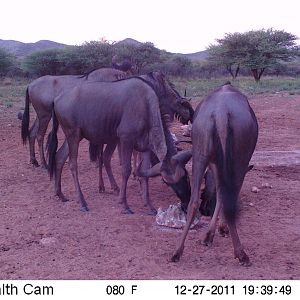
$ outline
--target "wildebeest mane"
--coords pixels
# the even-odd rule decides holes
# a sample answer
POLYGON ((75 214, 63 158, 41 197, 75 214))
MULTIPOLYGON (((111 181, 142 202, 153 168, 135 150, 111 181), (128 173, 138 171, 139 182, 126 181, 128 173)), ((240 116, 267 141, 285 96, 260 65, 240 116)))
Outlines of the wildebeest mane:
POLYGON ((85 74, 79 75, 78 74, 78 78, 85 78, 87 80, 89 75, 93 72, 99 69, 102 69, 104 67, 100 68, 95 68, 89 71, 84 73, 85 74))
POLYGON ((106 69, 108 67, 102 67, 98 68, 93 68, 93 69, 89 71, 84 73, 85 74, 79 75, 78 74, 78 78, 86 78, 84 79, 88 80, 89 75, 95 71, 98 70, 102 69, 106 69))

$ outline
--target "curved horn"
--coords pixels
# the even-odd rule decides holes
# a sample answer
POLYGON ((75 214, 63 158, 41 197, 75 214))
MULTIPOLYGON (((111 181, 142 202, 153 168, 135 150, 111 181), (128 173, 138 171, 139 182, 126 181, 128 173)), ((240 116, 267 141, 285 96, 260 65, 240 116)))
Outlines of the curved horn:
POLYGON ((161 174, 165 182, 172 184, 177 183, 186 173, 185 169, 184 168, 185 164, 191 159, 192 155, 192 150, 185 150, 187 151, 182 151, 171 157, 171 164, 176 167, 175 168, 175 172, 172 174, 168 174, 165 170, 161 170, 161 174))
POLYGON ((171 159, 172 163, 177 163, 183 166, 191 159, 192 155, 192 150, 185 150, 187 151, 182 151, 173 156, 172 157, 171 159))
POLYGON ((180 166, 180 164, 177 164, 176 169, 175 167, 175 172, 173 174, 169 174, 164 170, 161 171, 161 174, 164 181, 169 184, 174 184, 178 182, 185 174, 185 172, 184 167, 180 166))
POLYGON ((137 169, 137 176, 142 177, 153 177, 161 175, 160 169, 161 169, 162 164, 161 162, 155 165, 151 168, 146 170, 141 170, 142 162, 141 160, 137 169))

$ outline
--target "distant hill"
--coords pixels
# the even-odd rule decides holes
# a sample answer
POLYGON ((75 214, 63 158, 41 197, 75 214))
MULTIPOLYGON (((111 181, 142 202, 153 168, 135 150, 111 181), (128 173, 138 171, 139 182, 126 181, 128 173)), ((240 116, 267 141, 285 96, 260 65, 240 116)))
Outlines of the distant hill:
POLYGON ((68 45, 63 44, 47 40, 41 40, 37 42, 33 43, 25 43, 17 41, 11 40, 4 40, 0 39, 0 47, 6 49, 13 54, 18 57, 21 58, 30 54, 34 52, 43 50, 59 48, 64 48, 68 46, 68 45))
MULTIPOLYGON (((208 54, 206 50, 202 51, 201 51, 194 53, 183 54, 181 53, 170 53, 174 55, 188 58, 194 61, 199 61, 203 60, 207 58, 208 54)), ((138 41, 131 38, 127 38, 123 40, 116 43, 122 45, 133 45, 138 46, 143 43, 138 41)))
POLYGON ((142 43, 134 39, 131 38, 127 38, 123 40, 117 42, 116 44, 121 45, 131 45, 138 46, 142 44, 142 43))
MULTIPOLYGON (((41 40, 37 42, 33 43, 25 43, 13 40, 4 40, 0 39, 0 48, 4 48, 6 49, 17 57, 22 58, 34 52, 39 51, 50 49, 60 48, 64 48, 70 46, 65 44, 55 42, 47 40, 41 40)), ((194 61, 201 61, 207 57, 207 51, 201 51, 194 53, 187 54, 177 53, 171 53, 171 54, 183 57, 186 57, 194 61)), ((138 46, 143 43, 131 38, 127 38, 116 43, 124 46, 125 45, 131 45, 138 46)))
POLYGON ((208 53, 205 49, 204 51, 194 52, 196 53, 183 54, 179 53, 175 53, 175 55, 188 58, 192 60, 193 61, 200 61, 206 59, 208 55, 208 53))

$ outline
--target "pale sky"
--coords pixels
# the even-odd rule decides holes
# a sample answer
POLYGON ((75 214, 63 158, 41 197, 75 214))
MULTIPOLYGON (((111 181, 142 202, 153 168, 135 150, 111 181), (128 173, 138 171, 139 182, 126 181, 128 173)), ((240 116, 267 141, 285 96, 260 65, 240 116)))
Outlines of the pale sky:
POLYGON ((110 41, 118 41, 127 38, 132 38, 142 42, 152 42, 157 48, 176 53, 191 53, 204 50, 208 46, 215 43, 215 39, 224 37, 224 33, 242 32, 253 30, 272 28, 289 32, 300 38, 300 0, 253 0, 249 1, 237 0, 111 0, 0 0, 1 13, 0 22, 0 39, 11 40, 17 40, 23 42, 34 42, 44 39, 72 45, 80 45, 86 41, 99 40, 104 38, 110 41))

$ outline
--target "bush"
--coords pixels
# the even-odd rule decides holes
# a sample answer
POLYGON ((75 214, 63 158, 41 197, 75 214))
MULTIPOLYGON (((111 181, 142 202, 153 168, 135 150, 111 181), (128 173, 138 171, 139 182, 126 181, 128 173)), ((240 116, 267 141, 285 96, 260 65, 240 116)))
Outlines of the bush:
POLYGON ((0 48, 0 76, 6 76, 9 71, 14 67, 16 66, 16 58, 6 50, 4 48, 0 48))

